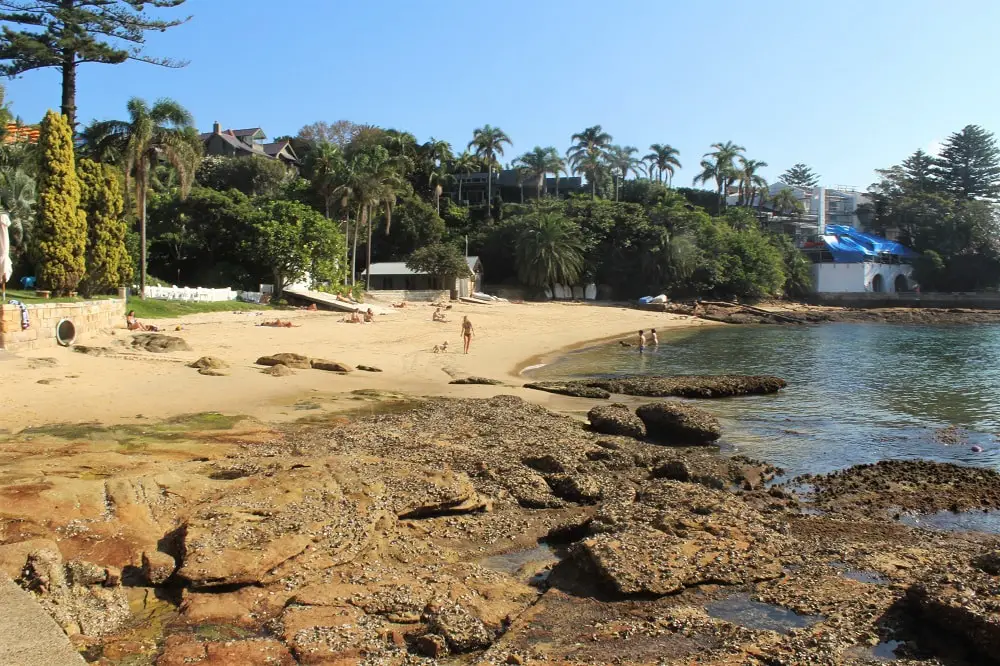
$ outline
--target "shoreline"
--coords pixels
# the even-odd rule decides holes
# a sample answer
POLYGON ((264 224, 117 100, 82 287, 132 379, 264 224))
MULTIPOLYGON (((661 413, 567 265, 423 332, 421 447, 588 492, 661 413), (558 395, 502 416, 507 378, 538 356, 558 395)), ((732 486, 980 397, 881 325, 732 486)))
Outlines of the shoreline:
POLYGON ((248 415, 265 422, 288 422, 298 417, 294 404, 318 396, 328 402, 331 410, 341 409, 337 401, 357 389, 442 397, 488 397, 509 392, 556 411, 576 411, 575 399, 521 389, 522 372, 530 365, 551 361, 567 352, 627 337, 632 330, 655 328, 663 331, 720 325, 689 317, 608 306, 566 303, 506 304, 487 307, 457 303, 446 314, 452 320, 444 324, 431 322, 431 309, 415 305, 378 318, 376 324, 342 324, 342 313, 299 310, 280 313, 280 317, 293 323, 294 328, 271 328, 255 326, 274 313, 242 312, 209 313, 156 321, 164 335, 181 338, 190 349, 159 354, 130 348, 134 336, 123 328, 81 341, 92 353, 78 353, 69 348, 52 348, 14 354, 0 352, 0 371, 18 390, 8 395, 9 407, 0 414, 0 430, 13 431, 61 423, 132 423, 206 412, 248 415), (294 370, 292 376, 277 378, 265 375, 256 358, 280 352, 298 353, 309 357, 377 367, 383 372, 356 371, 343 375, 317 370, 294 370), (224 376, 205 376, 187 366, 205 355, 222 360, 224 376), (477 330, 469 355, 462 354, 459 325, 463 315, 469 316, 477 330), (499 386, 451 385, 449 381, 473 375, 503 381, 499 386), (449 345, 446 353, 432 352, 444 339, 449 345), (565 343, 568 334, 578 338, 565 343))

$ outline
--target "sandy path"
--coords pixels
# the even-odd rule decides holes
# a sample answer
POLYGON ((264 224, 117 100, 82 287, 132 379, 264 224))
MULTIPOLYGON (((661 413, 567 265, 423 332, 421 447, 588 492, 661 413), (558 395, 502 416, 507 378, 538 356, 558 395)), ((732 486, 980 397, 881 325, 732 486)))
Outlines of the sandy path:
POLYGON ((117 353, 110 357, 94 357, 58 347, 17 355, 0 352, 0 372, 4 387, 0 398, 0 429, 12 430, 58 422, 121 422, 207 411, 247 414, 270 422, 302 417, 290 406, 305 397, 337 394, 358 389, 390 390, 421 395, 456 395, 480 397, 511 391, 554 409, 573 400, 516 387, 449 386, 450 379, 471 375, 486 376, 519 386, 518 368, 534 358, 589 341, 632 334, 640 329, 714 325, 689 317, 608 306, 560 303, 483 305, 456 303, 447 313, 450 323, 431 322, 432 307, 420 303, 378 318, 375 324, 347 324, 340 313, 295 311, 276 314, 298 326, 287 330, 256 325, 275 313, 214 313, 154 322, 187 342, 194 351, 162 355, 129 351, 123 344, 132 335, 124 330, 82 341, 85 345, 110 347, 117 353), (382 368, 382 373, 355 372, 345 376, 314 370, 299 370, 294 376, 279 378, 263 374, 254 362, 260 355, 287 352, 382 368), (202 356, 216 356, 231 364, 226 377, 206 377, 185 365, 202 356), (470 355, 461 354, 460 321, 467 314, 477 330, 470 355), (432 354, 432 346, 448 341, 448 353, 432 354))

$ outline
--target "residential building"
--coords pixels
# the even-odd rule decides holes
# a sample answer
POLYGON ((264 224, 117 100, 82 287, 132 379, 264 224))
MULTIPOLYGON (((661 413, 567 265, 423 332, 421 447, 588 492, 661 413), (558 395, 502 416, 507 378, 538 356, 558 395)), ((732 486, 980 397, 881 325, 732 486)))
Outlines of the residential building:
POLYGON ((6 124, 5 133, 3 137, 3 144, 24 143, 35 144, 39 141, 40 129, 38 125, 26 125, 14 122, 6 124))
POLYGON ((859 231, 853 227, 842 225, 825 225, 823 234, 803 244, 802 251, 812 263, 811 269, 814 290, 819 293, 859 293, 866 292, 887 293, 913 291, 918 287, 913 278, 912 262, 919 254, 897 242, 859 231))
MULTIPOLYGON (((494 174, 492 184, 494 197, 499 193, 504 202, 512 203, 521 201, 522 190, 524 200, 537 197, 538 179, 534 177, 526 177, 521 181, 517 170, 507 169, 494 174)), ((487 172, 454 174, 454 180, 448 193, 454 201, 473 205, 485 203, 488 191, 487 172), (459 196, 459 183, 461 183, 461 200, 459 196)), ((556 190, 556 178, 547 176, 544 185, 544 192, 549 195, 562 195, 580 190, 582 186, 582 177, 559 177, 558 182, 558 194, 556 190)))
MULTIPOLYGON (((403 262, 379 262, 371 265, 371 291, 431 292, 439 289, 439 283, 436 277, 430 274, 413 271, 403 262)), ((477 256, 470 256, 465 258, 473 277, 457 279, 453 285, 447 285, 446 289, 454 291, 456 296, 463 297, 482 290, 483 266, 477 256)), ((362 272, 362 281, 367 279, 366 272, 362 272)))
MULTIPOLYGON (((827 225, 839 225, 865 230, 868 220, 866 215, 858 216, 858 208, 864 204, 870 204, 871 200, 868 194, 852 188, 842 187, 837 188, 792 186, 778 181, 768 188, 768 196, 762 206, 756 196, 752 206, 759 209, 766 224, 774 231, 780 231, 794 237, 799 245, 822 234, 827 225), (795 198, 802 206, 802 212, 794 214, 785 212, 777 213, 770 208, 769 200, 784 189, 791 190, 795 198)), ((727 198, 728 205, 736 204, 739 196, 731 193, 727 198)))
POLYGON ((297 168, 300 162, 288 140, 266 143, 267 137, 261 128, 233 129, 222 130, 221 125, 216 121, 213 126, 213 131, 208 133, 202 133, 200 137, 204 145, 204 151, 206 155, 228 156, 255 156, 279 160, 290 167, 297 168))

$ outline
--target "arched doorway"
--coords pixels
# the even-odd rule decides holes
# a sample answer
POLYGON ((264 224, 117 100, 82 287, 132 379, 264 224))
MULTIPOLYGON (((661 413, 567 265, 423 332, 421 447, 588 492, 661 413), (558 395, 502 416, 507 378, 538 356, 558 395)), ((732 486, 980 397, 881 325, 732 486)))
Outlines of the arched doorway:
POLYGON ((902 275, 898 275, 894 281, 894 291, 899 292, 904 292, 909 291, 909 285, 906 276, 902 275))
POLYGON ((885 289, 885 284, 883 276, 881 274, 877 274, 873 277, 871 285, 873 292, 877 292, 882 293, 885 289))

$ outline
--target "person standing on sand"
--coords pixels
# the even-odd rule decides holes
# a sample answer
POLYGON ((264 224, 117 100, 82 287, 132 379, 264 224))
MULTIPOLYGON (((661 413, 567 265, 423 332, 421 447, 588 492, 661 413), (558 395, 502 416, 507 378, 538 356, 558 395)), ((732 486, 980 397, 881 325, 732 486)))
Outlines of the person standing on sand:
POLYGON ((472 338, 474 337, 474 330, 472 325, 467 316, 463 316, 462 329, 462 334, 464 342, 464 353, 468 354, 472 338))
POLYGON ((638 335, 639 337, 638 347, 639 353, 644 353, 646 339, 644 334, 644 330, 640 330, 638 335))

